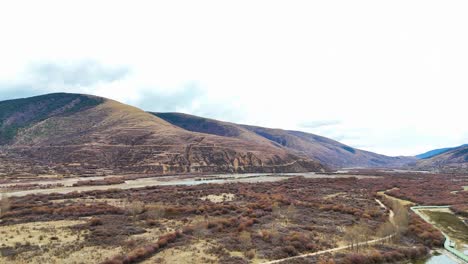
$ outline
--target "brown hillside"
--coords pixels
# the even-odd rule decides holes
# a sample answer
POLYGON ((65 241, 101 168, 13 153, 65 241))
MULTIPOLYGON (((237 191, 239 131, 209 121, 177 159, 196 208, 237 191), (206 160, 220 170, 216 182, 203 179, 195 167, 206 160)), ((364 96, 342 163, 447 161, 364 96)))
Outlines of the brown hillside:
POLYGON ((357 149, 351 147, 330 139, 312 134, 303 132, 243 125, 226 122, 178 113, 153 113, 157 116, 175 125, 190 131, 224 136, 228 138, 237 138, 247 140, 260 141, 259 137, 269 141, 273 144, 282 148, 318 161, 328 166, 336 168, 351 167, 398 167, 416 160, 415 158, 407 157, 391 157, 357 149))
MULTIPOLYGON (((320 171, 324 169, 318 162, 279 147, 264 139, 248 140, 241 138, 231 138, 187 131, 139 109, 111 100, 100 98, 98 103, 71 111, 60 111, 53 114, 45 111, 41 118, 35 118, 33 112, 28 112, 23 109, 34 109, 50 100, 49 96, 57 97, 64 96, 70 98, 70 94, 55 94, 38 97, 28 98, 27 104, 15 111, 13 106, 8 106, 13 109, 3 120, 10 120, 12 116, 31 115, 30 121, 19 128, 2 147, 3 173, 11 173, 11 167, 6 171, 7 164, 14 164, 19 159, 25 159, 30 169, 17 167, 16 171, 37 173, 37 171, 52 170, 59 173, 72 174, 127 173, 176 173, 199 172, 281 172, 320 171)), ((77 100, 90 97, 81 95, 72 95, 77 100)), ((15 105, 17 100, 10 100, 9 103, 15 105)))
POLYGON ((468 173, 468 145, 464 145, 427 159, 422 159, 417 162, 415 166, 419 169, 440 171, 441 172, 449 172, 468 173))

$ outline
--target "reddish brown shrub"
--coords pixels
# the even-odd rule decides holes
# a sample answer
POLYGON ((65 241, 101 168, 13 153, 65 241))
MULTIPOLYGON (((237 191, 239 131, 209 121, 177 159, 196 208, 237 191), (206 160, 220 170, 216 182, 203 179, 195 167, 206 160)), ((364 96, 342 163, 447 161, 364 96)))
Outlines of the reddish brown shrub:
POLYGON ((101 219, 99 218, 94 217, 89 220, 89 225, 91 226, 95 226, 102 225, 103 223, 101 219))
POLYGON ((117 256, 109 260, 107 260, 102 264, 129 264, 138 262, 156 253, 160 249, 175 241, 179 237, 183 234, 180 230, 175 232, 166 234, 160 237, 156 243, 142 247, 137 248, 128 253, 126 256, 117 256))
POLYGON ((420 242, 429 247, 438 247, 443 246, 445 239, 441 232, 435 228, 430 224, 426 222, 418 216, 413 213, 410 218, 410 222, 409 224, 407 233, 414 236, 418 238, 420 242))

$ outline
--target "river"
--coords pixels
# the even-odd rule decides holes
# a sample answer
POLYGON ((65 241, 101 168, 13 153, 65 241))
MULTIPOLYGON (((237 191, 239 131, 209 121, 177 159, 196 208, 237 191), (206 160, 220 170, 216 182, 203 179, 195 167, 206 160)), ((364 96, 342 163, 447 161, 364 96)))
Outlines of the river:
MULTIPOLYGON (((302 176, 308 178, 347 178, 351 177, 362 178, 372 178, 375 176, 349 175, 340 175, 318 174, 311 172, 307 173, 281 173, 277 174, 265 173, 237 174, 218 174, 212 175, 182 176, 166 176, 142 178, 124 181, 125 183, 109 185, 87 186, 71 186, 75 183, 82 180, 101 180, 107 177, 84 177, 57 179, 33 182, 29 181, 24 183, 18 182, 13 183, 16 185, 29 184, 34 183, 42 185, 51 184, 63 184, 64 186, 45 189, 15 190, 9 190, 7 189, 5 193, 9 196, 23 196, 31 194, 44 194, 59 193, 63 194, 78 191, 86 191, 116 189, 126 189, 141 188, 149 186, 187 185, 195 185, 207 183, 222 184, 222 183, 239 182, 253 183, 277 181, 284 180, 293 177, 302 176)), ((14 185, 13 184, 0 184, 0 188, 14 185)), ((109 177, 116 177, 114 176, 106 176, 109 177)))

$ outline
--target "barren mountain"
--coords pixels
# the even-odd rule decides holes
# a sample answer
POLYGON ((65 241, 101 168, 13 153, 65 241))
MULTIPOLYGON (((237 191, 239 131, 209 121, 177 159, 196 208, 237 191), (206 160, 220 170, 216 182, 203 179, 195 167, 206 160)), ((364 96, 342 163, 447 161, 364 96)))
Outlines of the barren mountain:
POLYGON ((468 173, 468 145, 465 144, 459 147, 453 148, 449 150, 439 154, 426 159, 420 159, 416 164, 417 169, 434 170, 444 172, 457 172, 468 173))
POLYGON ((73 174, 148 173, 227 172, 280 172, 323 171, 324 167, 316 161, 275 144, 261 137, 251 139, 240 137, 229 137, 189 131, 171 124, 160 118, 136 108, 108 99, 84 95, 60 93, 0 102, 0 174, 39 174, 50 173, 73 174))
POLYGON ((217 135, 229 138, 237 138, 245 140, 267 140, 279 147, 290 150, 299 155, 304 155, 309 158, 317 160, 326 165, 334 168, 353 167, 398 167, 416 160, 416 158, 408 157, 391 157, 353 148, 331 139, 308 133, 303 132, 244 125, 226 122, 179 113, 152 113, 155 115, 175 125, 190 131, 217 135))

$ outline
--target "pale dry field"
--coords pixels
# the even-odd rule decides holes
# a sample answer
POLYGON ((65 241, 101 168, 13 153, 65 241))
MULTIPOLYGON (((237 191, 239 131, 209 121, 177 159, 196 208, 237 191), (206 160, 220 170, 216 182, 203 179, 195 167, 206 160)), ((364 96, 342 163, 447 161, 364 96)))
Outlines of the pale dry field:
POLYGON ((91 247, 83 247, 84 236, 88 233, 70 229, 71 226, 85 223, 85 221, 72 221, 65 220, 59 221, 38 222, 5 226, 0 226, 0 243, 2 247, 23 248, 22 253, 16 255, 13 260, 3 256, 9 252, 2 252, 0 259, 0 263, 25 263, 40 264, 49 263, 53 264, 66 263, 74 264, 89 263, 93 263, 98 259, 104 259, 119 253, 119 248, 91 247))

